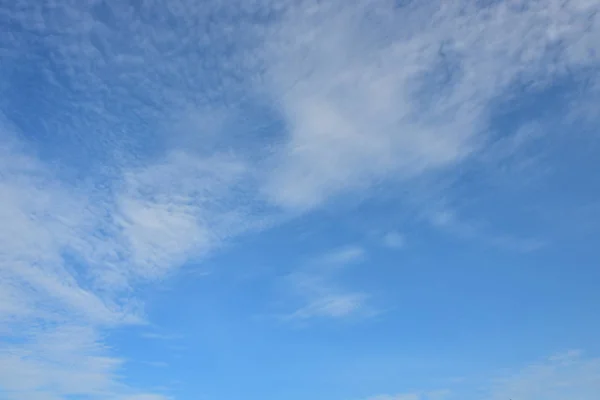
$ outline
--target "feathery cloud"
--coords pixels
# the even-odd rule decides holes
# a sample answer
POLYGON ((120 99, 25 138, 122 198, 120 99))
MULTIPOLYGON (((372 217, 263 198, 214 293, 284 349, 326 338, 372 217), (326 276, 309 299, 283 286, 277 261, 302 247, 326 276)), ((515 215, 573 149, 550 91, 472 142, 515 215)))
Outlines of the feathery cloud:
MULTIPOLYGON (((403 185, 424 176, 446 173, 485 148, 489 140, 489 114, 497 99, 509 97, 515 86, 537 90, 561 79, 590 75, 600 62, 599 4, 595 1, 555 0, 482 4, 415 2, 399 7, 393 1, 230 1, 171 1, 161 4, 74 1, 38 3, 21 0, 2 6, 0 20, 15 31, 2 37, 0 147, 0 332, 14 341, 2 346, 0 383, 9 398, 59 399, 74 395, 102 398, 159 399, 161 394, 138 394, 121 383, 119 372, 125 361, 113 356, 100 335, 104 328, 144 322, 143 304, 134 295, 137 284, 164 278, 188 261, 204 257, 228 239, 325 205, 339 196, 386 182, 403 185)), ((365 293, 347 291, 322 277, 296 275, 305 301, 296 313, 298 317, 351 315, 364 307, 365 293)), ((362 260, 362 250, 349 248, 322 262, 343 264, 362 260)), ((600 85, 592 85, 572 103, 573 109, 598 96, 600 85)), ((445 227, 451 222, 449 215, 436 215, 433 223, 445 227)))

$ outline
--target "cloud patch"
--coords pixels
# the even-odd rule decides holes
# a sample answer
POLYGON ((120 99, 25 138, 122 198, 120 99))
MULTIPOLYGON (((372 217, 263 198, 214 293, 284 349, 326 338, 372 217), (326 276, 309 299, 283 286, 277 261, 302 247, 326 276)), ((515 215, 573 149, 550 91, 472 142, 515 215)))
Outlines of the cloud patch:
POLYGON ((302 303, 300 307, 284 316, 283 320, 296 321, 308 320, 315 318, 345 318, 355 316, 368 316, 374 311, 365 303, 369 297, 365 292, 350 290, 340 283, 340 277, 344 274, 344 269, 360 263, 366 259, 366 251, 361 247, 353 245, 341 247, 316 257, 286 277, 285 283, 302 303))
POLYGON ((400 6, 390 1, 334 2, 323 4, 300 2, 280 23, 277 37, 271 38, 268 48, 271 93, 289 127, 289 135, 276 158, 276 165, 263 189, 272 202, 291 209, 312 209, 344 193, 369 189, 383 180, 406 182, 415 177, 452 169, 486 146, 489 139, 489 116, 498 98, 509 96, 515 88, 527 87, 534 91, 547 87, 556 80, 597 65, 599 32, 598 5, 593 2, 565 1, 532 1, 521 7, 514 2, 492 2, 485 5, 441 2, 411 3, 400 6))
POLYGON ((594 400, 600 391, 600 359, 587 357, 580 351, 573 350, 564 353, 555 355, 539 362, 530 364, 516 371, 510 372, 495 380, 491 394, 487 397, 491 400, 499 400, 509 398, 515 400, 527 400, 536 399, 559 400, 567 398, 575 398, 583 400, 594 400))
POLYGON ((382 243, 385 247, 387 247, 391 249, 400 249, 404 247, 406 243, 404 236, 397 232, 389 232, 383 236, 382 243))

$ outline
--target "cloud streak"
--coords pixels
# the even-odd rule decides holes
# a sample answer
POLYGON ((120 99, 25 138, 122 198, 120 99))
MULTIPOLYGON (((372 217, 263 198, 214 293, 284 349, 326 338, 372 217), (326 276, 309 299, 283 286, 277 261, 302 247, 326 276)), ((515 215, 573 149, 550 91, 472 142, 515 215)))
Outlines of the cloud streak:
POLYGON ((581 351, 574 350, 553 356, 539 362, 528 365, 519 370, 515 371, 495 380, 489 399, 494 400, 509 398, 516 400, 540 399, 557 400, 567 398, 576 398, 584 400, 593 400, 600 389, 600 359, 596 358, 585 357, 581 351))
POLYGON ((575 398, 585 400, 593 400, 597 395, 600 383, 600 359, 586 356, 581 351, 572 350, 548 357, 540 361, 510 368, 500 372, 489 372, 487 378, 478 377, 477 380, 468 378, 453 385, 453 389, 419 390, 397 394, 384 394, 371 397, 369 400, 408 400, 475 399, 498 400, 510 399, 517 400, 534 400, 541 399, 556 400, 568 398, 575 398))
POLYGON ((283 319, 287 321, 303 321, 318 318, 346 318, 356 316, 366 316, 372 313, 366 302, 369 296, 363 292, 350 290, 337 282, 345 269, 353 265, 359 264, 366 259, 366 251, 360 246, 344 246, 316 257, 286 277, 285 282, 302 304, 294 311, 285 315, 283 319))

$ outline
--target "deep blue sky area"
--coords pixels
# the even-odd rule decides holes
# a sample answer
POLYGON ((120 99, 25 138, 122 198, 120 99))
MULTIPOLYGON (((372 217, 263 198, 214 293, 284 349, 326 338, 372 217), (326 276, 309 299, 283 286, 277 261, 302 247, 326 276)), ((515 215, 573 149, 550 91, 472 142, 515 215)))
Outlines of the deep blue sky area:
POLYGON ((132 0, 19 0, 0 4, 0 400, 596 400, 600 391, 600 255, 600 157, 600 3, 596 0, 552 0, 472 2, 361 0, 354 1, 132 0))

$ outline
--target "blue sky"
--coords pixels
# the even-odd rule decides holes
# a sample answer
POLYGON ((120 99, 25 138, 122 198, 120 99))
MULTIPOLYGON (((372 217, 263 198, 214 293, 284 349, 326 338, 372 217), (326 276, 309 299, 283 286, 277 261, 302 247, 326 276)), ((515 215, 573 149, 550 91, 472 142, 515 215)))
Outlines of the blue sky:
POLYGON ((600 3, 596 0, 468 1, 316 0, 129 0, 125 1, 15 0, 0 5, 0 398, 10 400, 266 400, 594 400, 600 392, 600 269, 597 243, 600 232, 600 120, 600 3))

